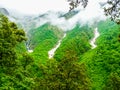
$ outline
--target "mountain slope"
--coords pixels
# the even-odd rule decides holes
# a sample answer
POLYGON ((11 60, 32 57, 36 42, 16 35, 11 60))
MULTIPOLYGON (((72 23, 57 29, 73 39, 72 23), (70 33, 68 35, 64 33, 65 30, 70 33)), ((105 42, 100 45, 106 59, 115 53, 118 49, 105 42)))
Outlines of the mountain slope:
POLYGON ((43 61, 43 62, 47 60, 48 58, 48 51, 56 45, 58 41, 59 40, 61 39, 63 35, 63 31, 55 26, 53 26, 49 24, 46 24, 36 29, 32 30, 31 29, 29 33, 31 36, 29 38, 30 48, 34 50, 34 52, 32 54, 36 60, 43 61))
MULTIPOLYGON (((120 31, 119 30, 119 26, 118 26, 114 23, 110 21, 104 21, 106 22, 101 22, 98 24, 98 28, 100 33, 100 37, 97 39, 97 43, 98 47, 93 50, 89 50, 91 51, 87 52, 82 56, 81 61, 81 62, 85 62, 87 66, 89 77, 91 78, 92 84, 92 88, 95 90, 104 90, 102 89, 109 90, 115 90, 114 87, 115 86, 116 88, 116 86, 112 84, 113 83, 112 82, 116 83, 117 79, 118 81, 120 77, 119 78, 120 74, 119 76, 120 70, 120 65, 119 67, 120 62, 119 57, 120 59, 120 54, 119 50, 120 48, 120 44, 118 40, 118 36, 120 31), (117 76, 118 78, 114 81, 110 77, 111 75, 114 75, 115 74, 119 75, 117 76), (111 85, 111 86, 107 84, 111 84, 113 85, 111 85), (110 87, 109 88, 109 89, 106 88, 110 87), (110 80, 109 82, 107 81, 110 80)), ((116 78, 113 76, 112 76, 112 78, 116 78)), ((117 84, 120 85, 120 83, 117 84)), ((118 88, 120 87, 117 86, 118 88)), ((120 89, 116 89, 118 90, 120 89)))
POLYGON ((80 26, 78 24, 74 29, 68 32, 67 31, 67 35, 62 42, 61 45, 56 52, 54 58, 55 56, 55 59, 59 61, 64 58, 65 58, 64 56, 68 53, 72 52, 71 53, 70 55, 74 55, 74 53, 76 57, 80 57, 78 56, 88 51, 91 47, 89 43, 89 41, 93 35, 93 33, 92 35, 93 30, 87 26, 78 27, 80 26))

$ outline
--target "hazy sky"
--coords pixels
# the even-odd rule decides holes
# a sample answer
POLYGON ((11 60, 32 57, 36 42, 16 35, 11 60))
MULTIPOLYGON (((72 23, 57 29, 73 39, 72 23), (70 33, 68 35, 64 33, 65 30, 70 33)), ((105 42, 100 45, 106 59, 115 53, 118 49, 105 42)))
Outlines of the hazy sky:
MULTIPOLYGON (((59 11, 69 11, 69 5, 67 1, 68 0, 0 0, 0 8, 1 6, 4 7, 11 9, 17 10, 19 12, 26 14, 36 14, 43 13, 50 10, 59 11)), ((91 12, 97 11, 95 10, 99 8, 95 8, 93 4, 92 6, 92 2, 94 5, 94 3, 102 1, 107 1, 105 0, 89 0, 89 2, 91 2, 89 6, 90 6, 89 8, 89 12, 93 11, 91 12)), ((97 3, 96 5, 98 5, 97 3)))
POLYGON ((19 12, 21 12, 25 14, 37 14, 41 12, 43 13, 49 10, 60 11, 68 11, 69 10, 69 6, 67 5, 69 5, 67 1, 68 0, 0 0, 0 6, 2 6, 10 9, 14 9, 18 11, 19 12))

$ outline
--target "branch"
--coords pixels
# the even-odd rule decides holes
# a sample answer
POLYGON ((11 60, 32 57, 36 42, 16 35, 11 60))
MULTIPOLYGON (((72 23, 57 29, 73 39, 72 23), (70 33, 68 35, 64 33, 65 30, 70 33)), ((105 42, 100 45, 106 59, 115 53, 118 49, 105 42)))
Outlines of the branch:
POLYGON ((108 9, 107 7, 104 8, 105 14, 106 16, 110 16, 111 20, 117 23, 118 24, 120 24, 120 0, 108 0, 107 4, 108 3, 107 5, 109 5, 108 9))
POLYGON ((81 4, 82 7, 83 5, 84 9, 87 5, 88 4, 88 0, 69 0, 67 1, 71 3, 69 3, 70 7, 70 10, 68 11, 70 11, 76 8, 81 4))

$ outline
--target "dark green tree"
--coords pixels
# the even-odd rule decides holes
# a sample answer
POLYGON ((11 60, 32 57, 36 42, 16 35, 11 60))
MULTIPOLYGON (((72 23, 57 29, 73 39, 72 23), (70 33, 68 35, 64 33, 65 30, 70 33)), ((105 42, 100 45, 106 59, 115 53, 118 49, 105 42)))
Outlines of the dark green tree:
POLYGON ((120 76, 116 73, 112 73, 109 77, 107 81, 106 86, 105 85, 104 90, 120 90, 120 76))
POLYGON ((16 89, 23 90, 30 90, 30 89, 32 86, 34 82, 34 80, 32 76, 30 76, 30 72, 29 69, 31 69, 32 64, 33 60, 30 56, 26 54, 22 55, 20 55, 19 59, 18 57, 19 53, 16 53, 16 45, 20 43, 25 40, 26 40, 25 36, 25 32, 21 29, 19 29, 15 23, 9 21, 8 18, 1 14, 0 15, 0 90, 15 90, 13 89, 18 90, 16 89), (22 61, 21 59, 22 57, 22 61))
POLYGON ((52 60, 48 63, 47 67, 43 67, 45 68, 41 70, 43 75, 43 77, 39 80, 38 81, 38 86, 34 89, 36 90, 40 90, 38 89, 45 90, 90 90, 90 81, 87 75, 86 71, 85 64, 79 64, 79 61, 78 63, 76 55, 74 51, 67 51, 64 57, 65 57, 64 59, 59 62, 52 60))
POLYGON ((15 23, 9 21, 8 18, 1 14, 0 15, 0 67, 6 68, 7 66, 7 69, 11 67, 14 67, 16 65, 16 61, 17 55, 16 57, 15 47, 18 43, 24 41, 22 40, 26 40, 25 36, 25 32, 21 29, 18 29, 15 23))
POLYGON ((24 68, 25 70, 26 68, 26 67, 32 64, 33 64, 34 61, 32 57, 26 53, 24 53, 22 58, 21 59, 21 63, 24 68))

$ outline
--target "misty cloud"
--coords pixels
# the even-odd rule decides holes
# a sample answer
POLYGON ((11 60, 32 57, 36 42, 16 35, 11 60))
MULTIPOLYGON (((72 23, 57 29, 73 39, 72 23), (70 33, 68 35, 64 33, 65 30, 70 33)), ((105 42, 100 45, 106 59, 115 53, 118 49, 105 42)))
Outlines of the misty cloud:
POLYGON ((64 30, 70 30, 75 27, 76 24, 79 23, 81 24, 79 25, 83 25, 86 24, 91 25, 98 22, 102 20, 105 20, 106 18, 104 14, 103 8, 101 7, 99 3, 100 3, 103 1, 100 2, 100 0, 89 0, 88 6, 84 9, 84 8, 79 7, 76 9, 81 11, 79 13, 68 20, 67 20, 63 18, 57 18, 59 17, 52 15, 54 16, 50 15, 52 16, 48 18, 51 18, 51 21, 50 21, 52 25, 56 25, 64 30))
MULTIPOLYGON (((80 5, 77 9, 76 7, 76 10, 79 10, 79 14, 78 12, 76 15, 69 19, 65 19, 64 17, 60 17, 60 15, 65 15, 63 14, 67 13, 65 9, 65 11, 63 10, 65 12, 62 12, 58 10, 57 12, 51 9, 51 10, 43 14, 35 15, 30 17, 30 19, 27 19, 23 16, 22 18, 20 17, 21 15, 20 16, 14 13, 13 12, 13 16, 17 15, 17 17, 21 20, 17 21, 20 22, 24 25, 22 25, 26 30, 26 31, 30 29, 31 29, 31 27, 37 28, 38 27, 48 22, 52 24, 53 25, 57 26, 62 29, 66 31, 66 30, 70 30, 75 27, 78 22, 80 25, 84 25, 86 24, 91 25, 98 22, 102 20, 105 20, 106 18, 104 14, 103 8, 100 5, 100 3, 104 3, 106 1, 104 0, 89 0, 89 2, 86 8, 82 8, 80 5)), ((49 7, 48 8, 49 10, 49 7)))

